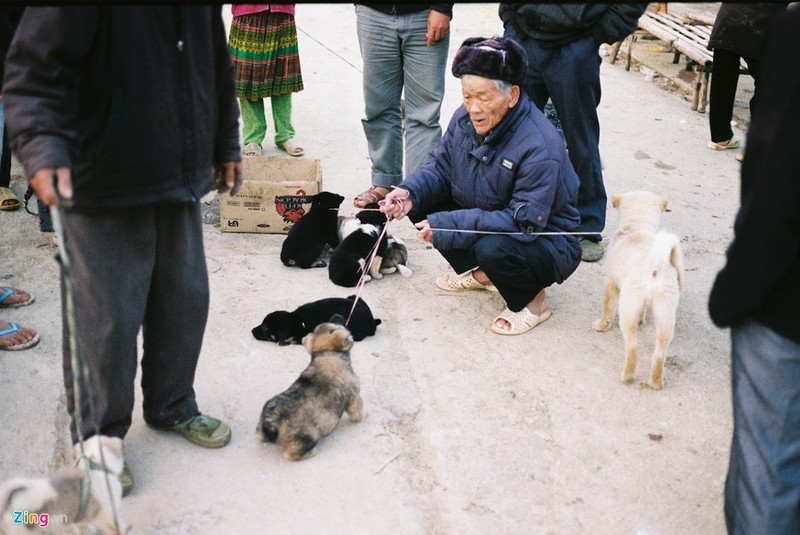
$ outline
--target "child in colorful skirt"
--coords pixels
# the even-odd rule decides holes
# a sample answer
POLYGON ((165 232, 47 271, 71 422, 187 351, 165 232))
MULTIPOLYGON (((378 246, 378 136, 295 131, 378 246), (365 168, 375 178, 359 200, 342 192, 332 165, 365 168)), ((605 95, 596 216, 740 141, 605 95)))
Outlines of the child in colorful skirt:
POLYGON ((236 89, 241 108, 245 156, 258 156, 262 154, 262 144, 266 136, 267 127, 264 103, 265 98, 271 98, 272 115, 275 126, 275 145, 291 156, 302 156, 305 150, 293 142, 295 131, 291 120, 292 110, 292 93, 303 90, 303 84, 300 66, 297 34, 294 16, 296 6, 292 4, 232 4, 233 17, 229 37, 229 46, 235 67, 236 89))

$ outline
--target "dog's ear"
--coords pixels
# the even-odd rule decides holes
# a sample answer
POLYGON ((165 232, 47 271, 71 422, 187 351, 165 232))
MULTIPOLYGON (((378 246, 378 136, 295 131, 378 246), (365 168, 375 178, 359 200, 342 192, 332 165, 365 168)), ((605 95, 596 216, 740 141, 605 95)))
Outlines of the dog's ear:
POLYGON ((345 326, 345 319, 342 315, 338 314, 334 314, 330 319, 329 322, 345 326))
POLYGON ((618 208, 621 198, 619 195, 613 195, 611 199, 612 203, 612 205, 614 208, 618 208))
POLYGON ((660 199, 660 203, 661 211, 663 212, 667 211, 668 205, 668 198, 662 196, 660 199))

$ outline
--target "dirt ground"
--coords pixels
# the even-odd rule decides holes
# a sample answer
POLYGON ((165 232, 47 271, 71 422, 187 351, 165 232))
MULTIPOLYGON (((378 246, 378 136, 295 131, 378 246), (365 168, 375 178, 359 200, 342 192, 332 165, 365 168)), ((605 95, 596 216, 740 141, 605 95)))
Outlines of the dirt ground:
MULTIPOLYGON (((264 401, 287 387, 308 363, 301 346, 282 347, 253 339, 249 331, 266 313, 325 297, 350 295, 353 290, 332 285, 326 271, 285 268, 278 258, 283 235, 222 233, 215 221, 216 199, 207 198, 205 234, 212 304, 195 387, 201 409, 229 421, 235 436, 224 450, 204 450, 144 426, 138 406, 126 442, 126 456, 137 480, 133 494, 123 500, 123 516, 142 534, 288 533, 417 534, 723 534, 722 495, 731 430, 728 333, 712 326, 705 306, 714 277, 722 265, 738 203, 739 165, 733 153, 708 150, 708 116, 691 111, 684 95, 664 90, 637 70, 602 63, 601 151, 608 194, 644 188, 670 197, 670 208, 662 223, 680 236, 687 269, 674 340, 669 348, 663 391, 651 391, 646 384, 654 327, 646 323, 640 334, 640 361, 634 385, 620 383, 624 343, 617 327, 601 335, 589 327, 600 312, 604 263, 584 264, 564 283, 547 290, 554 316, 529 334, 504 338, 489 331, 490 322, 505 306, 498 295, 478 291, 455 296, 438 290, 432 281, 448 268, 441 256, 417 238, 408 221, 390 223, 389 232, 407 241, 413 277, 394 275, 366 284, 362 296, 382 322, 376 335, 356 344, 351 353, 369 417, 359 425, 345 420, 310 459, 294 464, 282 459, 277 447, 259 445, 254 430, 264 401)), ((31 350, 0 355, 0 405, 6 424, 0 434, 0 481, 19 474, 40 475, 70 463, 61 375, 58 271, 50 235, 38 232, 36 218, 21 211, 1 214, 0 282, 25 288, 36 294, 36 303, 1 316, 39 330, 43 341, 31 350)), ((341 213, 354 213, 349 200, 369 184, 369 162, 360 121, 364 113, 353 4, 298 5, 297 14, 305 88, 294 100, 295 124, 307 157, 322 160, 324 188, 346 196, 341 213)), ((465 37, 503 33, 494 4, 456 4, 450 58, 465 37)), ((448 74, 443 125, 460 103, 459 83, 448 74)), ((616 214, 609 204, 606 237, 616 228, 616 214)), ((19 175, 11 185, 21 197, 26 186, 19 175)), ((279 153, 268 140, 267 154, 279 153)))

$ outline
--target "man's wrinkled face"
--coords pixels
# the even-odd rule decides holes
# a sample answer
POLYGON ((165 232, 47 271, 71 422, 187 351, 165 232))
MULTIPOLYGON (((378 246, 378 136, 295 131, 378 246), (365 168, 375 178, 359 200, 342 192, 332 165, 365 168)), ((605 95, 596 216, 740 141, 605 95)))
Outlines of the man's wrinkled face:
POLYGON ((520 93, 520 87, 513 84, 507 92, 502 91, 493 80, 475 75, 463 75, 461 79, 463 103, 478 134, 485 136, 495 128, 509 110, 515 106, 519 99, 520 93))

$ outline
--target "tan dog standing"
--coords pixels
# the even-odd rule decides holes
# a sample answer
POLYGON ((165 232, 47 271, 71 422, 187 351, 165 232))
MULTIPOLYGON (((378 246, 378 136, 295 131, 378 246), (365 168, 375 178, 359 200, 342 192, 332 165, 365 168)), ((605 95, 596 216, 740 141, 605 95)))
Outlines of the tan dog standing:
POLYGON ((668 198, 645 191, 634 191, 612 196, 612 205, 618 210, 620 223, 609 245, 606 262, 606 280, 602 316, 592 324, 593 329, 600 331, 610 330, 616 309, 619 316, 619 323, 625 343, 625 362, 621 378, 626 384, 633 381, 637 357, 637 335, 639 326, 644 320, 647 307, 651 308, 656 332, 656 339, 651 364, 649 386, 654 389, 661 389, 663 384, 663 370, 667 348, 673 336, 680 291, 683 287, 684 262, 679 239, 675 234, 660 229, 661 213, 667 209, 668 198))

